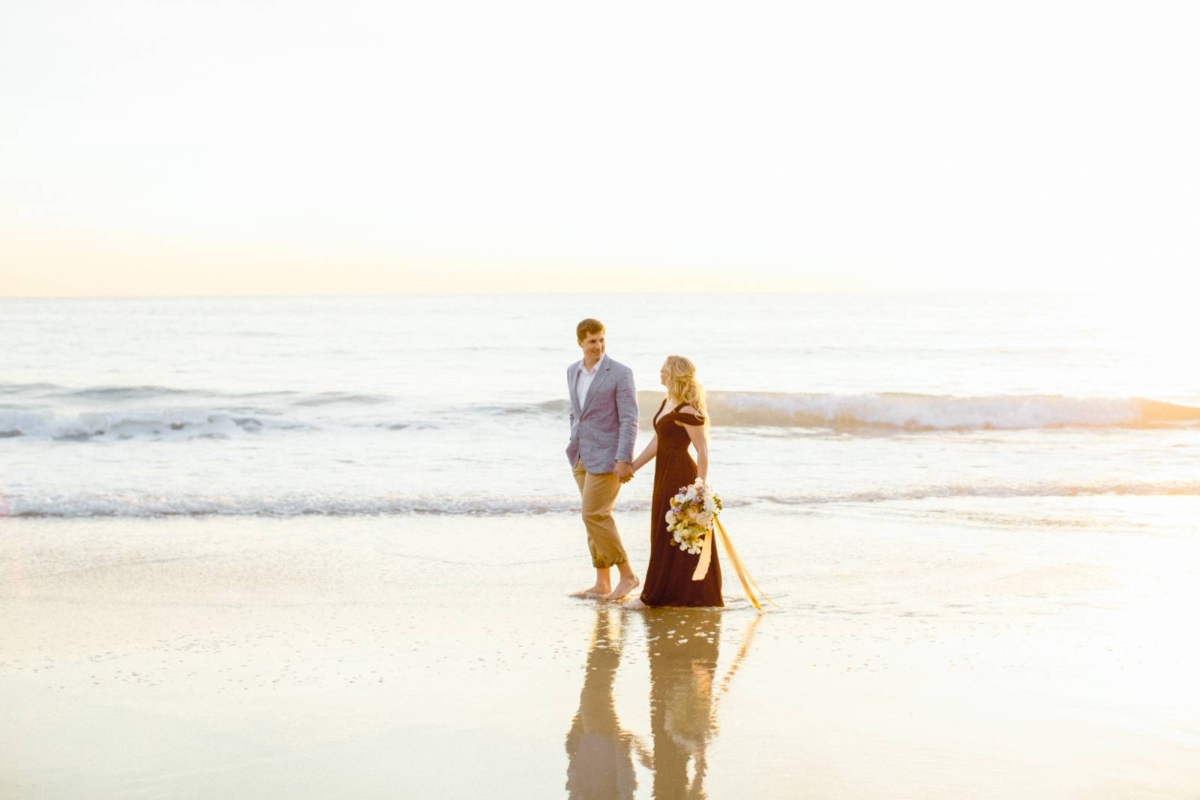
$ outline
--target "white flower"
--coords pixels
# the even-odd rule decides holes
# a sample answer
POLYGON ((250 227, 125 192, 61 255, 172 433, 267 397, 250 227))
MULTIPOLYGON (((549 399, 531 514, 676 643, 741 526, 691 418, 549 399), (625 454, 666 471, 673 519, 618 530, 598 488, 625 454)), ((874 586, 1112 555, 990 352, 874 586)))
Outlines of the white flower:
POLYGON ((679 491, 671 500, 671 507, 664 516, 668 531, 672 533, 673 545, 678 545, 679 549, 692 555, 697 555, 702 552, 706 536, 710 535, 715 518, 720 514, 719 497, 703 480, 698 477, 691 485, 680 487, 679 491))

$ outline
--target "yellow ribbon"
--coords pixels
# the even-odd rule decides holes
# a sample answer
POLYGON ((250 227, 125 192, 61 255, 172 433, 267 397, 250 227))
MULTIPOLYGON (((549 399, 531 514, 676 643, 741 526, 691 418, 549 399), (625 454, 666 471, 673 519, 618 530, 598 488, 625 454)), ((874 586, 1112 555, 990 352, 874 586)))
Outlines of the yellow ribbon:
POLYGON ((713 530, 711 527, 706 531, 698 563, 692 577, 693 582, 703 580, 707 573, 710 565, 712 553, 712 536, 713 530))
MULTIPOLYGON (((778 608, 779 606, 764 593, 750 574, 739 557, 726 531, 718 519, 714 519, 715 527, 719 533, 723 547, 730 562, 734 567, 744 591, 750 602, 757 610, 763 611, 751 588, 751 584, 765 600, 778 608)), ((692 577, 693 582, 705 579, 711 562, 713 543, 713 531, 711 527, 706 533, 698 563, 692 577)))

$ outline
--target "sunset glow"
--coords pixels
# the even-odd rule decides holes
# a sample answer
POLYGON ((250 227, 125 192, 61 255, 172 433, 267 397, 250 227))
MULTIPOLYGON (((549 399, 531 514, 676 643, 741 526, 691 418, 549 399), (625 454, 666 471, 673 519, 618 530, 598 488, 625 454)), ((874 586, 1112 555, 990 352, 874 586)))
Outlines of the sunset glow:
POLYGON ((0 70, 19 79, 0 82, 0 296, 372 293, 423 291, 553 291, 670 289, 683 273, 716 290, 1149 288, 1198 263, 1199 123, 1191 75, 1200 74, 1200 55, 1192 43, 1197 11, 1183 3, 1138 7, 1070 3, 1016 3, 994 10, 940 3, 801 6, 792 3, 690 4, 412 3, 287 4, 82 3, 52 0, 9 9, 0 37, 0 70))

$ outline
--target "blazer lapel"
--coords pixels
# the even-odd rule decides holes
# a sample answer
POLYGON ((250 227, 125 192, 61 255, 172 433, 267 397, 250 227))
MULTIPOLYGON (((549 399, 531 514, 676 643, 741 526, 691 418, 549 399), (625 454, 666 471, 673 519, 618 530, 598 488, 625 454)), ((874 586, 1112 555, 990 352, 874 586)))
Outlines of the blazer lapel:
MULTIPOLYGON (((607 357, 604 361, 603 367, 594 378, 588 392, 586 400, 583 402, 580 414, 586 411, 592 400, 597 394, 603 383, 607 380, 611 366, 607 357)), ((582 361, 580 367, 582 370, 582 361)))
POLYGON ((578 420, 582 413, 580 401, 577 394, 579 374, 582 368, 582 362, 579 362, 571 368, 569 382, 570 380, 569 391, 570 399, 575 414, 575 418, 578 420))

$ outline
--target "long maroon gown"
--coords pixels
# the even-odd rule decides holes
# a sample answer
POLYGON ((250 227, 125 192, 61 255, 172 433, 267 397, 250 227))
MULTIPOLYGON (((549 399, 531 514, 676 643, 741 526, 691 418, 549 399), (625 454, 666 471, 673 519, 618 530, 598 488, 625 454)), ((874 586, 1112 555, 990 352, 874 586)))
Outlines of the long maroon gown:
POLYGON ((667 414, 662 413, 666 404, 665 399, 655 418, 655 431, 658 438, 651 517, 651 552, 641 599, 647 606, 723 607, 720 565, 714 541, 710 568, 702 581, 693 581, 692 576, 700 557, 681 550, 674 542, 672 533, 668 532, 665 516, 670 507, 670 499, 697 478, 697 466, 689 454, 690 436, 681 424, 700 425, 705 421, 699 415, 679 412, 683 403, 667 414))

